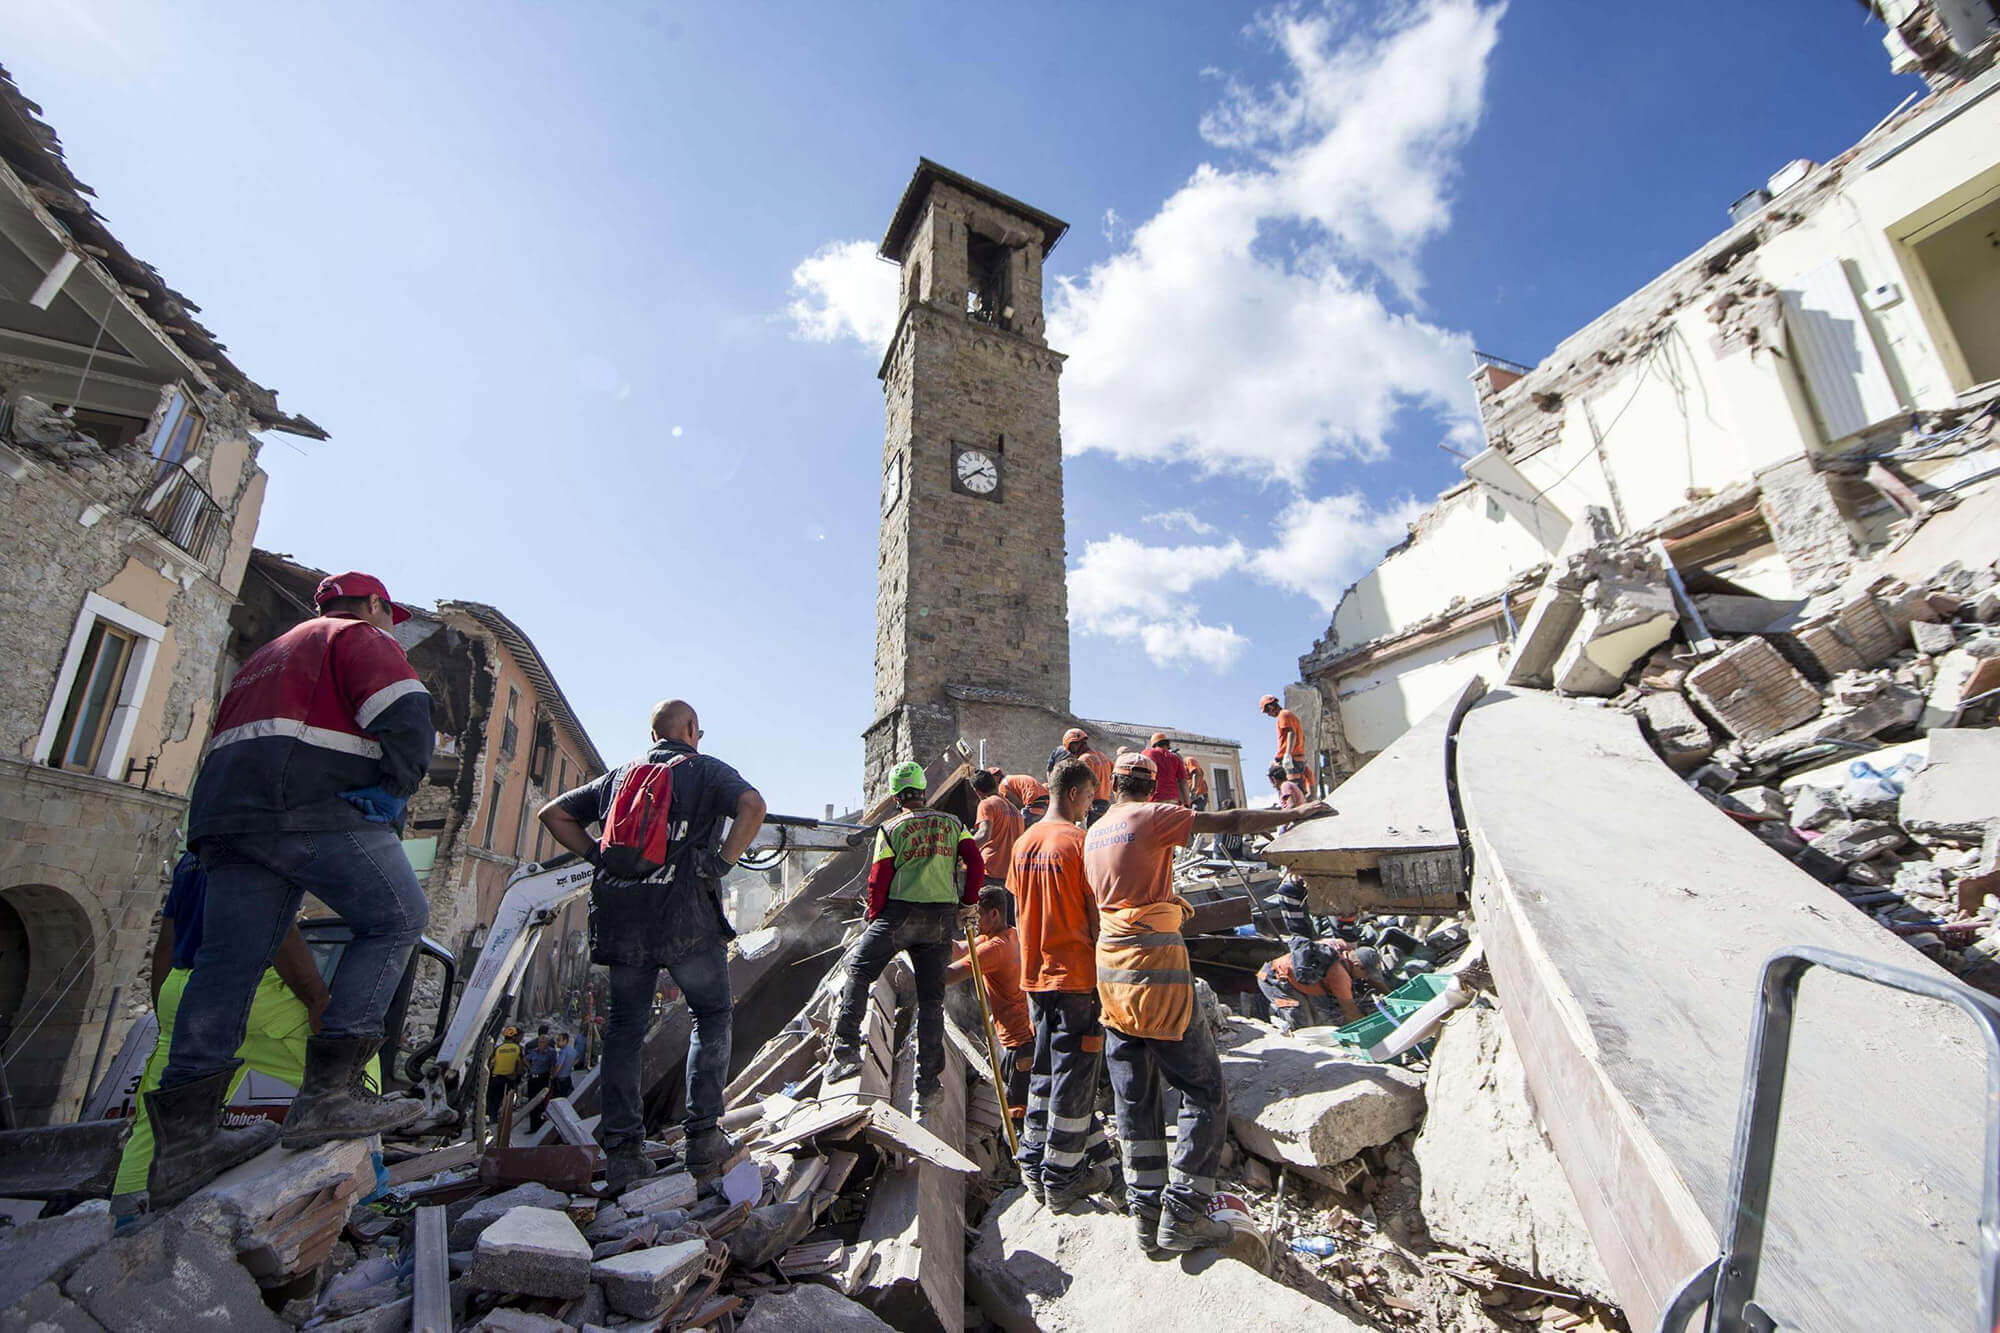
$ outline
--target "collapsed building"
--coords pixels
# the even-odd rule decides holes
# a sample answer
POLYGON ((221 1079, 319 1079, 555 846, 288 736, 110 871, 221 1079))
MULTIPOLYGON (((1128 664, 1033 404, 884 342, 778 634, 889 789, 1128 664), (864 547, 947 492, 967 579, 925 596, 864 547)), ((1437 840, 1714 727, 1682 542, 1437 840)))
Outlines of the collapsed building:
POLYGON ((0 568, 0 729, 0 1127, 74 1117, 102 1034, 117 1035, 144 1000, 141 975, 194 772, 219 695, 231 607, 248 562, 265 488, 256 430, 327 438, 314 422, 279 410, 274 394, 248 378, 195 316, 198 308, 113 236, 34 105, 0 69, 0 568))
MULTIPOLYGON (((1987 41, 1984 56, 1953 54, 1933 91, 1901 107, 1830 163, 1792 162, 1734 204, 1730 228, 1569 338, 1533 367, 1483 355, 1472 375, 1486 447, 1463 463, 1464 477, 1412 525, 1409 537, 1342 595, 1326 632, 1299 661, 1321 704, 1316 746, 1325 776, 1338 780, 1438 706, 1470 672, 1490 673, 1517 631, 1550 562, 1585 507, 1603 507, 1619 537, 1659 541, 1688 590, 1796 599, 1823 590, 1861 553, 1881 546, 1901 524, 1989 470, 2000 392, 2000 255, 1989 239, 2000 221, 2000 107, 1987 41)), ((1955 6, 1882 6, 1941 15, 1955 6)))

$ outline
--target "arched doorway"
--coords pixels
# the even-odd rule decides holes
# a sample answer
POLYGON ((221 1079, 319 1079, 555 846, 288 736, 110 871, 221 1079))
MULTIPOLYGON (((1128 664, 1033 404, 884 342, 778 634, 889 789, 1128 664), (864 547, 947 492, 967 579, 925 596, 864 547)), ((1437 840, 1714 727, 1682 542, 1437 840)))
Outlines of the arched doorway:
POLYGON ((17 1121, 24 1125, 45 1123, 61 1092, 63 1077, 83 1033, 94 982, 96 939, 89 917, 67 891, 48 885, 19 885, 0 891, 0 1050, 17 1121))

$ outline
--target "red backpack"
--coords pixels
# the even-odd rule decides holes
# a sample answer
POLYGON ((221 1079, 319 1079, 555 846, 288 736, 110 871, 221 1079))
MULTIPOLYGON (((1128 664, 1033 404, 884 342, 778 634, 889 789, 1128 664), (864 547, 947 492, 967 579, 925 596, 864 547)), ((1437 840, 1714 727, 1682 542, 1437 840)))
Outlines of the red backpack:
POLYGON ((688 757, 678 754, 664 763, 638 762, 631 765, 615 788, 611 810, 602 821, 599 867, 621 879, 644 880, 656 875, 667 865, 673 832, 670 817, 674 768, 688 757))

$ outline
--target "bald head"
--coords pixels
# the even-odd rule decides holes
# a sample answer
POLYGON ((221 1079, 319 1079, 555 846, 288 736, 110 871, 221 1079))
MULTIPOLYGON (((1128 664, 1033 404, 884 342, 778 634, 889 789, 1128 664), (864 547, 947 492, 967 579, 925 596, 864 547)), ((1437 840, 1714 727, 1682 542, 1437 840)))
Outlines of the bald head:
POLYGON ((651 714, 651 732, 654 739, 677 741, 694 747, 700 736, 697 716, 692 706, 683 700, 671 699, 658 703, 651 714))

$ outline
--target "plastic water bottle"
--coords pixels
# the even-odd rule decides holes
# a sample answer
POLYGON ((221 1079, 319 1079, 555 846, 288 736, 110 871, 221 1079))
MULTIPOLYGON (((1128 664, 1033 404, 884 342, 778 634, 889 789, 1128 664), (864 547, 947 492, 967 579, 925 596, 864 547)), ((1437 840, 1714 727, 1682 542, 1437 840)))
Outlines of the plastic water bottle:
POLYGON ((1338 1251, 1338 1243, 1335 1238, 1327 1235, 1308 1235, 1294 1238, 1290 1243, 1290 1248, 1294 1251, 1319 1257, 1329 1257, 1338 1251))

